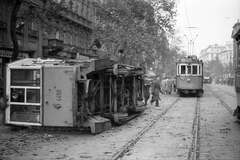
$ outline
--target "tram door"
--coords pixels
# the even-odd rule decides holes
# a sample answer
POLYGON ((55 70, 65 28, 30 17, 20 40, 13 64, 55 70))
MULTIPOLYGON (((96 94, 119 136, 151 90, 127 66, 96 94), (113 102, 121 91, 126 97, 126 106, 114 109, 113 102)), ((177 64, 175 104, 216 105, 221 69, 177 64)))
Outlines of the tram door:
POLYGON ((74 78, 73 67, 49 67, 45 66, 43 69, 43 125, 46 126, 73 126, 73 100, 74 96, 73 94, 74 78))

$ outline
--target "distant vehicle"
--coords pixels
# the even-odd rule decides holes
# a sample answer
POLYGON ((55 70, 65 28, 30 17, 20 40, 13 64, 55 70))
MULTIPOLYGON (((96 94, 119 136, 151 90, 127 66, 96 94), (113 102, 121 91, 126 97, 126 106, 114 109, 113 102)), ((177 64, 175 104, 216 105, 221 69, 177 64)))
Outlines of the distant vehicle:
POLYGON ((235 83, 235 89, 237 96, 237 106, 235 110, 234 111, 234 115, 239 121, 240 119, 240 22, 237 22, 233 27, 232 35, 233 41, 233 56, 235 60, 235 80, 234 78, 233 83, 235 83))
POLYGON ((211 77, 205 76, 203 79, 203 83, 210 84, 212 83, 212 78, 211 77))
POLYGON ((196 94, 198 96, 202 96, 203 92, 204 94, 203 87, 203 62, 197 58, 198 57, 194 55, 181 59, 176 62, 177 71, 176 78, 176 87, 177 91, 180 96, 185 95, 192 93, 196 94))
POLYGON ((227 78, 227 85, 230 86, 228 85, 233 86, 234 84, 234 78, 232 76, 231 78, 227 78))

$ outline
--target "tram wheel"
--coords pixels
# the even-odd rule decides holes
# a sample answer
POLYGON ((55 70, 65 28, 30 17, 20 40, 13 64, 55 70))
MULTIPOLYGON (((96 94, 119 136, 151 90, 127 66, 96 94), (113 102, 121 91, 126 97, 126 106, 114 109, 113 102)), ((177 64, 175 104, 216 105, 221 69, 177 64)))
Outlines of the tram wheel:
POLYGON ((183 97, 184 95, 184 93, 180 91, 178 91, 177 94, 179 97, 183 97))

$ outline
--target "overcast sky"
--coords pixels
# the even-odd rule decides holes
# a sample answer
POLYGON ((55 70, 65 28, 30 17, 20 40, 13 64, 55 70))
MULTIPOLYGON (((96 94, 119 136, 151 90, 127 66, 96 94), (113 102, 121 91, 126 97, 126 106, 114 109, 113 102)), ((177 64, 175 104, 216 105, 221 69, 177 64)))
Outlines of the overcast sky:
POLYGON ((233 25, 237 22, 237 19, 240 19, 240 0, 178 0, 178 11, 177 24, 176 28, 180 31, 179 34, 182 38, 185 46, 185 50, 188 52, 191 47, 188 43, 192 40, 194 43, 194 54, 197 55, 199 54, 201 50, 206 48, 210 45, 215 44, 225 45, 227 41, 232 41, 231 36, 232 29, 233 25), (196 27, 191 29, 191 33, 189 27, 196 27))

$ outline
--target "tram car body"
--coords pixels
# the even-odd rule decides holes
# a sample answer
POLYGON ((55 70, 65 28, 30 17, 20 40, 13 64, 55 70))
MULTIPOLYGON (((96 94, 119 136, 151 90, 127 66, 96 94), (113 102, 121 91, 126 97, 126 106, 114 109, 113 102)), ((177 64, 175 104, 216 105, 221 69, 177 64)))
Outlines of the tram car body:
POLYGON ((240 119, 240 21, 233 26, 232 36, 233 40, 233 47, 235 70, 235 88, 237 99, 237 105, 235 110, 234 111, 234 115, 239 121, 240 119))
POLYGON ((196 94, 198 96, 202 96, 203 92, 203 62, 196 57, 198 56, 192 55, 194 56, 190 56, 181 59, 176 62, 177 71, 176 78, 176 86, 177 92, 180 96, 192 94, 196 94))
POLYGON ((121 124, 139 114, 145 109, 145 105, 138 100, 142 94, 142 86, 143 84, 142 75, 146 73, 139 67, 115 63, 111 64, 109 59, 91 60, 82 60, 34 59, 29 58, 13 62, 6 65, 6 87, 5 94, 7 106, 5 113, 5 125, 28 126, 63 127, 90 128, 92 133, 100 133, 110 128, 112 123, 121 124))
POLYGON ((210 84, 212 83, 212 78, 208 76, 204 76, 203 81, 203 83, 210 84))

